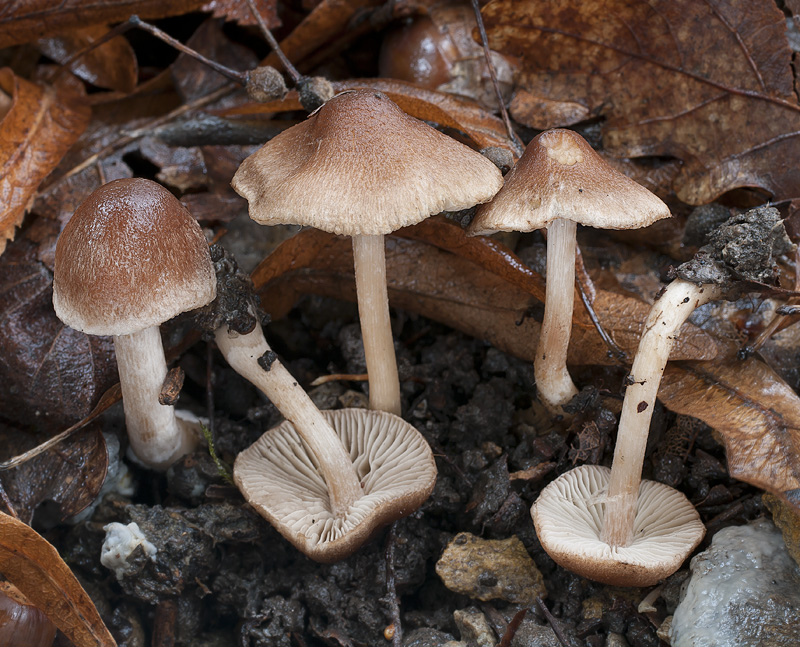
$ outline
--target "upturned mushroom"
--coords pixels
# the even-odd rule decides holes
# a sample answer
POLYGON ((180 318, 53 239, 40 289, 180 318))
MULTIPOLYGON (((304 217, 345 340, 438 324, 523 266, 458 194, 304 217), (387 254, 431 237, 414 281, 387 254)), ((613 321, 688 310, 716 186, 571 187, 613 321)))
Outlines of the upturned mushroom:
POLYGON ((644 227, 671 215, 668 207, 651 192, 614 169, 577 133, 563 129, 554 129, 540 134, 529 143, 523 155, 507 176, 503 187, 490 203, 480 206, 468 231, 469 235, 487 234, 499 231, 530 231, 547 227, 547 262, 545 308, 534 364, 534 375, 540 400, 554 413, 563 413, 562 407, 578 392, 565 365, 572 324, 574 290, 577 224, 606 229, 626 229, 644 227))
POLYGON ((301 224, 352 237, 357 293, 370 388, 370 408, 400 414, 400 392, 389 313, 385 263, 384 235, 443 211, 464 209, 488 200, 502 187, 502 176, 495 166, 475 151, 406 114, 382 93, 366 89, 343 92, 328 101, 305 121, 279 134, 243 162, 232 180, 233 189, 248 200, 251 218, 262 224, 301 224))
POLYGON ((384 412, 320 412, 309 396, 271 351, 256 315, 256 301, 249 276, 239 270, 234 259, 217 245, 211 251, 219 283, 217 299, 197 314, 196 321, 206 332, 213 334, 220 351, 235 370, 263 392, 284 416, 287 422, 271 430, 238 457, 234 469, 234 481, 253 506, 302 552, 319 561, 335 561, 356 550, 379 526, 412 512, 429 496, 437 475, 431 450, 418 430, 401 419, 384 412))
POLYGON ((705 528, 694 507, 683 494, 666 485, 648 480, 637 483, 637 504, 633 521, 634 537, 628 544, 611 545, 602 537, 604 520, 608 513, 607 498, 610 470, 603 466, 583 465, 565 473, 546 486, 531 509, 531 513, 538 538, 548 555, 562 567, 592 580, 619 586, 651 586, 675 572, 704 537, 705 528))
POLYGON ((410 424, 390 413, 360 409, 322 411, 324 418, 333 428, 348 452, 362 488, 361 496, 342 514, 336 514, 329 503, 329 490, 320 473, 319 466, 304 439, 288 421, 267 432, 253 445, 238 455, 234 467, 234 480, 246 499, 295 547, 316 561, 330 563, 347 557, 365 542, 382 526, 412 513, 427 499, 435 484, 436 468, 430 448, 420 433, 410 424))
POLYGON ((67 325, 89 335, 113 335, 127 429, 132 452, 144 465, 161 470, 195 447, 199 437, 199 424, 176 417, 174 407, 159 404, 159 395, 167 370, 159 328, 160 324, 182 313, 202 306, 215 298, 216 282, 206 240, 197 222, 171 193, 156 183, 145 179, 119 179, 104 185, 92 193, 78 208, 59 237, 56 248, 53 288, 53 303, 57 315, 67 325))

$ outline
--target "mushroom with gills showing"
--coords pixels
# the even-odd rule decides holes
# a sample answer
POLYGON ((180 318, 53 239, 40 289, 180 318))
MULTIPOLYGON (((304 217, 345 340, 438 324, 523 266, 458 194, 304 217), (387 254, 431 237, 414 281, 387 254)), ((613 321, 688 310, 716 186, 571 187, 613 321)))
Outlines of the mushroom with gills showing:
POLYGON ((534 375, 540 400, 552 413, 563 414, 562 407, 578 392, 565 365, 572 325, 576 250, 576 224, 605 229, 627 229, 644 227, 670 215, 669 209, 657 196, 613 168, 595 152, 581 136, 571 130, 555 129, 541 133, 529 143, 523 155, 506 177, 504 186, 491 202, 480 206, 468 230, 469 235, 487 234, 499 231, 530 231, 547 227, 547 259, 545 309, 534 362, 534 375))
POLYGON ((88 334, 113 336, 128 435, 133 453, 142 463, 154 469, 165 470, 173 462, 196 447, 200 436, 198 422, 180 419, 172 406, 159 404, 159 396, 167 369, 158 325, 182 313, 201 307, 215 298, 216 282, 206 240, 198 223, 172 194, 155 182, 143 179, 120 179, 101 186, 80 205, 61 233, 56 246, 53 288, 53 303, 57 316, 70 327, 88 334))
POLYGON ((330 505, 327 484, 320 474, 318 462, 292 424, 287 421, 266 433, 250 447, 239 454, 234 465, 234 480, 246 499, 295 547, 316 561, 330 563, 347 557, 371 537, 378 528, 413 512, 428 498, 435 484, 436 468, 430 448, 420 433, 410 424, 389 412, 361 409, 322 411, 348 451, 363 489, 361 494, 344 515, 336 515, 330 505))
POLYGON ((665 485, 641 479, 642 470, 650 423, 660 382, 677 332, 697 306, 722 297, 722 288, 712 284, 698 285, 679 278, 670 284, 651 309, 633 364, 623 404, 612 467, 582 466, 563 474, 544 489, 531 510, 536 530, 543 547, 557 563, 583 576, 610 584, 629 586, 649 586, 674 573, 705 535, 705 528, 694 507, 683 494, 665 485))
POLYGON ((276 428, 266 432, 257 442, 239 455, 234 467, 234 481, 254 507, 300 550, 317 561, 332 562, 353 553, 379 526, 413 512, 430 494, 437 475, 431 450, 417 429, 396 416, 382 412, 320 412, 300 385, 272 353, 257 318, 251 278, 239 270, 234 259, 216 245, 211 251, 218 277, 218 298, 195 317, 199 326, 214 335, 218 347, 230 365, 266 395, 287 420, 276 428))
POLYGON ((402 227, 415 224, 436 213, 460 210, 488 200, 502 187, 502 176, 496 167, 477 152, 409 116, 382 93, 367 89, 342 92, 328 101, 304 121, 279 134, 243 162, 231 182, 235 190, 249 201, 250 217, 261 224, 301 224, 352 237, 357 295, 369 381, 370 407, 399 414, 401 409, 400 392, 389 313, 385 263, 384 235, 402 227))

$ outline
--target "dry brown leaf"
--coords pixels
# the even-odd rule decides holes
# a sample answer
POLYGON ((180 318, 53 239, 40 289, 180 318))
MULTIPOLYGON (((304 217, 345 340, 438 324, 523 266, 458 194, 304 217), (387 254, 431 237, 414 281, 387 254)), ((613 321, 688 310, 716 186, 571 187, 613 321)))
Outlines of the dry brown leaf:
MULTIPOLYGON (((289 35, 280 42, 280 47, 287 58, 296 65, 316 50, 345 32, 350 21, 360 11, 381 4, 381 0, 322 0, 297 26, 289 35)), ((281 69, 278 57, 273 52, 265 59, 264 63, 281 69)))
MULTIPOLYGON (((463 132, 476 144, 477 148, 500 147, 510 150, 516 160, 520 152, 509 140, 503 122, 473 100, 419 87, 402 81, 376 78, 364 78, 333 82, 336 92, 359 88, 371 88, 386 94, 407 113, 419 119, 436 123, 442 126, 463 132)), ((222 116, 254 114, 268 114, 276 112, 302 109, 296 92, 292 91, 282 100, 260 104, 250 103, 217 112, 222 116)))
POLYGON ((20 590, 29 601, 39 607, 58 628, 78 647, 116 647, 116 643, 101 618, 91 599, 53 546, 28 526, 10 516, 0 512, 0 573, 20 590))
POLYGON ((523 59, 518 85, 535 97, 583 105, 593 117, 603 117, 604 146, 610 153, 623 157, 674 156, 684 163, 673 185, 680 199, 691 204, 703 204, 732 189, 746 186, 759 187, 771 193, 775 200, 800 197, 800 146, 800 106, 793 91, 792 54, 786 37, 785 16, 772 0, 716 0, 696 1, 655 0, 645 3, 628 0, 496 0, 482 9, 492 49, 523 59))
POLYGON ((699 418, 718 432, 725 446, 729 472, 733 477, 757 486, 782 498, 796 509, 800 508, 800 397, 764 363, 754 358, 743 360, 734 358, 711 362, 684 362, 667 365, 658 396, 669 409, 699 418))
MULTIPOLYGON (((125 93, 133 91, 136 86, 138 78, 138 64, 133 49, 125 38, 119 36, 87 52, 70 65, 70 70, 81 78, 96 86, 125 93)), ((36 43, 39 50, 54 61, 63 64, 75 54, 96 41, 106 34, 109 28, 105 25, 94 25, 61 33, 48 39, 41 39, 36 43)))
POLYGON ((207 0, 6 0, 0 4, 0 48, 22 43, 31 42, 70 30, 98 24, 104 24, 124 21, 134 14, 146 20, 184 14, 201 7, 207 0))
MULTIPOLYGON (((108 467, 108 452, 100 424, 96 424, 79 431, 50 451, 45 452, 14 469, 0 473, 0 482, 11 502, 18 517, 29 523, 37 507, 46 500, 57 503, 60 519, 64 520, 81 512, 95 501, 105 480, 108 467)), ((15 429, 0 427, 0 445, 3 449, 0 461, 23 453, 42 440, 40 436, 28 434, 15 429)))
POLYGON ((40 431, 45 438, 87 415, 100 397, 117 379, 111 338, 88 336, 63 325, 54 314, 52 303, 52 274, 37 258, 37 246, 23 237, 13 243, 0 259, 0 330, 4 331, 0 339, 0 381, 4 386, 0 391, 0 408, 3 419, 32 430, 40 431))
MULTIPOLYGON (((257 23, 250 10, 247 2, 240 0, 209 0, 203 6, 201 11, 211 12, 215 18, 223 18, 227 21, 234 21, 242 25, 256 25, 257 23)), ((277 12, 277 0, 254 0, 255 7, 270 29, 281 27, 281 21, 277 12)))
POLYGON ((15 229, 21 222, 32 201, 39 184, 57 165, 64 155, 85 129, 90 117, 90 110, 72 90, 61 87, 41 87, 18 77, 7 67, 0 70, 0 114, 4 96, 11 97, 0 125, 0 217, 0 254, 4 250, 8 240, 13 239, 15 229))
MULTIPOLYGON (((532 315, 541 308, 544 285, 542 278, 501 245, 486 237, 468 238, 457 224, 435 217, 387 237, 386 253, 390 300, 394 306, 419 313, 479 338, 486 339, 498 348, 533 361, 540 324, 532 315)), ((308 292, 355 301, 350 240, 315 230, 306 230, 279 246, 252 274, 255 285, 261 289, 264 307, 276 318, 283 316, 301 294, 308 292)), ((618 345, 632 355, 636 349, 649 306, 635 299, 599 290, 594 306, 598 316, 618 345)), ((579 307, 575 309, 569 361, 575 364, 611 364, 607 349, 585 312, 579 307)), ((713 338, 693 326, 685 326, 673 350, 672 359, 712 359, 717 351, 713 338)))

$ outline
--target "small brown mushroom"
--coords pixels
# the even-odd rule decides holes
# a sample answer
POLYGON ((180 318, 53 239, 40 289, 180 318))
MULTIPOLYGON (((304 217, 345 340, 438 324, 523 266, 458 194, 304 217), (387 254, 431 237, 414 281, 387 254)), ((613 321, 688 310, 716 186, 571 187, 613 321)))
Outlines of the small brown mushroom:
POLYGON ((262 224, 301 224, 352 237, 358 300, 369 380, 371 408, 400 414, 400 393, 389 314, 383 236, 399 228, 420 222, 429 216, 447 210, 461 210, 490 199, 501 187, 503 178, 495 166, 478 153, 404 113, 382 93, 364 89, 344 92, 334 97, 303 122, 281 133, 244 161, 233 178, 232 186, 249 201, 251 218, 262 224))
POLYGON ((535 379, 540 399, 554 413, 563 413, 561 408, 578 392, 565 365, 572 324, 577 224, 606 229, 623 229, 644 227, 671 215, 667 206, 648 190, 614 169, 598 155, 580 135, 564 128, 542 132, 529 143, 522 157, 506 177, 505 185, 490 203, 480 206, 469 229, 471 235, 492 233, 496 231, 532 231, 547 226, 547 264, 545 309, 534 365, 535 379))
POLYGON ((363 489, 361 497, 342 515, 335 514, 330 503, 328 488, 304 440, 288 421, 269 431, 237 457, 234 467, 234 480, 246 499, 293 545, 314 560, 326 563, 337 561, 351 554, 381 526, 411 513, 426 500, 435 485, 436 473, 435 462, 427 442, 412 425, 387 412, 355 409, 322 412, 347 449, 363 489))
POLYGON ((78 208, 62 232, 56 247, 53 289, 53 304, 58 317, 72 328, 93 335, 113 335, 128 434, 134 455, 145 465, 162 470, 197 445, 199 425, 176 417, 174 407, 159 404, 159 396, 167 369, 158 325, 181 313, 201 307, 215 298, 216 282, 206 240, 197 222, 171 193, 156 183, 145 179, 119 179, 104 185, 92 193, 78 208))

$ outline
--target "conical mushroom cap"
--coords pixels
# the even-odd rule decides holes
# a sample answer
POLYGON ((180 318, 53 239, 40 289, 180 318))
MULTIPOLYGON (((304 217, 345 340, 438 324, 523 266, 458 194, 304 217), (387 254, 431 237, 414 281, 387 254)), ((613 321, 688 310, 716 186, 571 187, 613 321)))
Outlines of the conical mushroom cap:
POLYGON ((380 527, 413 512, 427 499, 435 484, 436 469, 430 446, 414 427, 395 415, 381 411, 357 409, 322 412, 341 439, 350 456, 363 488, 363 496, 340 518, 331 512, 327 488, 314 459, 290 422, 285 422, 267 432, 254 444, 238 455, 234 468, 234 480, 245 498, 296 548, 316 561, 328 563, 342 559, 356 550, 380 527))
POLYGON ((281 133, 244 161, 233 178, 232 187, 249 202, 251 218, 261 224, 298 224, 346 235, 372 235, 385 234, 416 223, 438 212, 461 210, 489 200, 502 186, 502 177, 498 169, 480 154, 405 113, 385 95, 373 90, 352 90, 335 96, 301 123, 281 133))
POLYGON ((555 129, 541 133, 529 143, 523 155, 506 177, 504 186, 490 203, 479 207, 469 229, 470 235, 491 233, 497 231, 531 231, 545 227, 557 218, 566 218, 587 226, 606 229, 628 229, 644 227, 671 215, 669 209, 657 196, 612 167, 577 133, 564 129, 555 129))
POLYGON ((641 482, 634 528, 634 539, 630 546, 613 548, 601 539, 606 494, 611 470, 601 466, 584 465, 563 474, 545 487, 531 510, 537 535, 544 549, 556 563, 573 572, 596 581, 619 586, 650 586, 674 573, 704 537, 705 528, 694 507, 683 494, 661 483, 645 480, 641 482))
POLYGON ((95 190, 78 208, 60 235, 56 246, 53 291, 54 308, 59 318, 73 329, 96 335, 127 335, 164 322, 180 314, 206 305, 216 297, 216 278, 207 242, 199 225, 188 211, 167 189, 149 179, 133 178, 112 181, 95 190))

